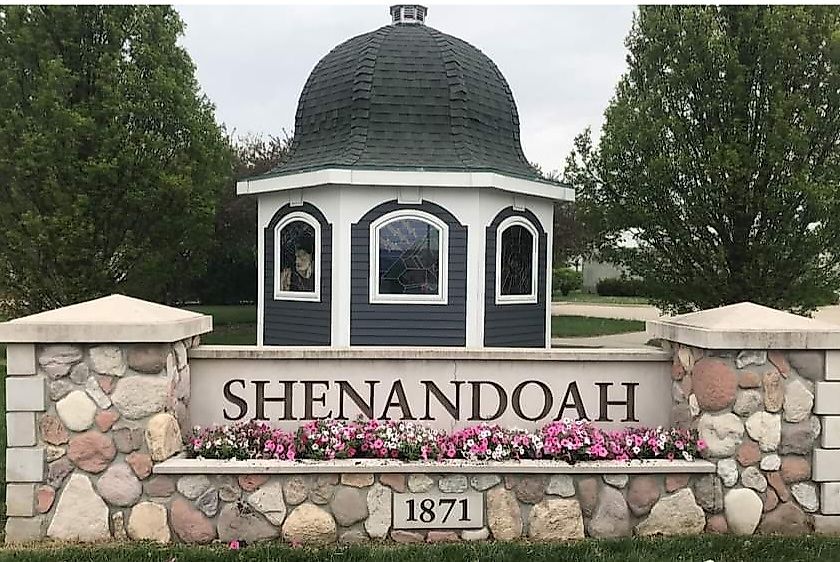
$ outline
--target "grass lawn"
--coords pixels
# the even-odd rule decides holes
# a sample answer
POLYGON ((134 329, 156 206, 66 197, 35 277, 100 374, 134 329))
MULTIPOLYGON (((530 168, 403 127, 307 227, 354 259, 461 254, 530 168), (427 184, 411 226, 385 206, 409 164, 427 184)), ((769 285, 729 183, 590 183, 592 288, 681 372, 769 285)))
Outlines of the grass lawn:
POLYGON ((644 331, 645 323, 641 321, 618 319, 613 319, 577 316, 552 316, 552 337, 572 338, 579 337, 590 337, 644 331))
POLYGON ((602 296, 579 291, 573 291, 568 295, 555 294, 553 297, 553 302, 564 302, 588 304, 621 305, 647 305, 649 300, 645 297, 602 296))
POLYGON ((190 306, 185 308, 194 311, 213 316, 214 328, 212 332, 201 337, 202 343, 220 345, 256 345, 256 305, 209 305, 207 306, 190 306))
POLYGON ((58 546, 33 549, 0 548, 0 560, 59 562, 74 560, 89 562, 172 562, 257 561, 274 562, 427 562, 431 560, 443 562, 519 562, 526 559, 532 562, 578 561, 585 562, 769 562, 840 561, 840 539, 819 537, 785 538, 704 536, 698 537, 663 539, 627 539, 607 541, 589 540, 564 543, 540 544, 524 542, 444 545, 390 546, 362 546, 316 549, 299 548, 295 549, 277 544, 255 545, 239 551, 232 551, 222 547, 163 546, 152 544, 89 547, 77 546, 58 546))

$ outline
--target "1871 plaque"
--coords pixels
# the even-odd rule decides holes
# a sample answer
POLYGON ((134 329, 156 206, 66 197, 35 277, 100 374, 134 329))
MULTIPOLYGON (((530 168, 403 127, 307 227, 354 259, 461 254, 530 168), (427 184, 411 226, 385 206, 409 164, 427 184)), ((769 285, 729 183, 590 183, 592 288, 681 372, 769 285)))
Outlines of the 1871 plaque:
POLYGON ((484 500, 482 494, 477 492, 449 493, 439 493, 397 493, 393 494, 392 527, 396 529, 469 529, 480 528, 484 526, 484 500))

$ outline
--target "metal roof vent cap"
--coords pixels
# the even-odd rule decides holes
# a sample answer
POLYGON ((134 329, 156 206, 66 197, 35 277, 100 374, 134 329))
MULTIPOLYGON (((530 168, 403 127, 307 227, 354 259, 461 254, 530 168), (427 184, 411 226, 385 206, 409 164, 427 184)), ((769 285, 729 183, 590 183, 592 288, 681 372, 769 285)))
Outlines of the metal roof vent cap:
POLYGON ((392 20, 392 24, 424 24, 428 9, 424 6, 415 4, 391 5, 390 10, 392 20))

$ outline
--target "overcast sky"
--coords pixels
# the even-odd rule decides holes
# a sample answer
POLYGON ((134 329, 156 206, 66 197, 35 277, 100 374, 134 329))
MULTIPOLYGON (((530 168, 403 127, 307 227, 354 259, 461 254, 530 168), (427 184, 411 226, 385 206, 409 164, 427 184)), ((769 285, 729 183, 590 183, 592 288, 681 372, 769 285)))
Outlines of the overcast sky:
MULTIPOLYGON (((497 64, 511 86, 520 114, 522 146, 528 159, 541 165, 544 170, 561 169, 575 135, 590 125, 597 131, 614 88, 626 65, 624 41, 632 23, 633 6, 471 6, 431 5, 426 23, 439 30, 467 41, 482 50, 497 64)), ((306 78, 319 59, 340 42, 390 23, 387 6, 206 6, 191 5, 178 7, 187 27, 183 42, 197 66, 197 75, 204 92, 217 107, 217 119, 239 135, 251 133, 281 135, 284 130, 292 133, 297 102, 306 78)))

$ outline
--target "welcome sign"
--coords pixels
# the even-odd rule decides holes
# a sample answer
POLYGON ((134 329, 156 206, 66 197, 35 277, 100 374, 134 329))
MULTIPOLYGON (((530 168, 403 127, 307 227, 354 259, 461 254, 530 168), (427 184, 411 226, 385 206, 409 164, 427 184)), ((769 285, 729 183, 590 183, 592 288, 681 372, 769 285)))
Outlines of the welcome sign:
POLYGON ((190 411, 193 424, 206 425, 258 420, 291 430, 310 420, 323 419, 354 419, 359 416, 384 420, 417 421, 448 430, 481 422, 496 423, 508 427, 535 428, 560 418, 587 419, 605 426, 650 425, 669 425, 670 410, 662 407, 663 397, 670 397, 670 364, 662 361, 616 362, 612 361, 438 360, 344 359, 210 359, 192 358, 190 411))

